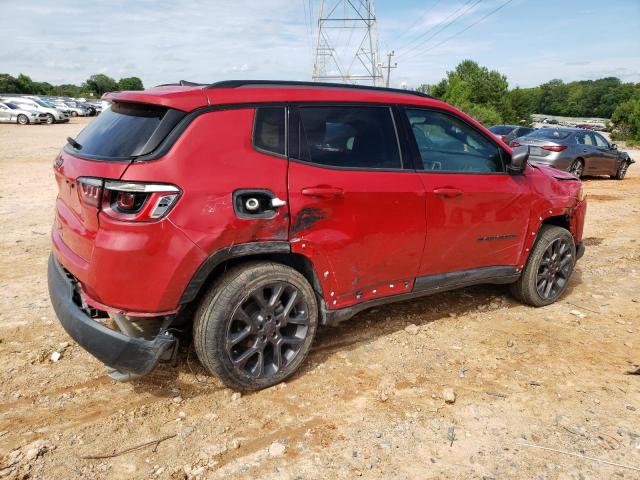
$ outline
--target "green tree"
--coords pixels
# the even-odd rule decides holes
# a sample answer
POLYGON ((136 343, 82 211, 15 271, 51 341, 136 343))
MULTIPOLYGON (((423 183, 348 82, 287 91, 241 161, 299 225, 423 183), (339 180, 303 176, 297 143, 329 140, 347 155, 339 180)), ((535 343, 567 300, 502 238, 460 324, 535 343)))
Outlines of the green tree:
POLYGON ((18 85, 17 81, 14 77, 9 74, 0 74, 0 92, 7 93, 19 93, 18 85))
POLYGON ((101 97, 104 93, 112 91, 116 91, 119 89, 116 81, 110 77, 104 74, 97 74, 91 76, 85 83, 83 86, 87 90, 92 93, 97 97, 101 97))
POLYGON ((144 90, 143 84, 140 78, 136 77, 126 77, 128 78, 123 78, 119 80, 118 85, 119 90, 144 90))
POLYGON ((629 140, 640 142, 640 87, 636 96, 622 103, 616 108, 611 117, 612 135, 614 139, 629 140))

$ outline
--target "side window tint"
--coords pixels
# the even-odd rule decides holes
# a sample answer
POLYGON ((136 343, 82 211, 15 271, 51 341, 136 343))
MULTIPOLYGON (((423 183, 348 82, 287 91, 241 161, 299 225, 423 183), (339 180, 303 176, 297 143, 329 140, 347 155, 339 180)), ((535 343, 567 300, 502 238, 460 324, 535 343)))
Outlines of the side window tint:
POLYGON ((594 145, 594 143, 591 134, 583 133, 578 133, 576 137, 579 144, 588 145, 594 145))
POLYGON ((272 153, 280 155, 285 155, 285 107, 261 107, 256 109, 253 136, 253 142, 256 148, 272 153))
POLYGON ((501 157, 499 147, 464 122, 450 115, 435 111, 428 110, 408 109, 407 114, 419 150, 423 165, 423 170, 437 170, 449 172, 476 173, 492 173, 505 171, 501 157))
POLYGON ((402 167, 397 138, 390 108, 385 107, 328 106, 326 107, 301 107, 299 111, 301 128, 300 135, 299 159, 321 165, 349 168, 393 169, 402 167))
POLYGON ((596 145, 599 147, 609 147, 609 145, 608 143, 601 135, 597 134, 592 134, 595 138, 596 145))

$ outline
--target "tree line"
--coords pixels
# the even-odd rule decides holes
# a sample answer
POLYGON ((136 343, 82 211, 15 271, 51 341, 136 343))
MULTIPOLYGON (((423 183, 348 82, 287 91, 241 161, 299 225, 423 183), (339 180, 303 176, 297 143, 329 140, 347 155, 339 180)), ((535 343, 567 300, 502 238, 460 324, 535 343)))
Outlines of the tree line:
POLYGON ((80 85, 69 84, 53 85, 47 82, 35 82, 28 76, 20 73, 16 78, 9 74, 0 74, 0 93, 8 93, 72 97, 76 98, 85 97, 99 98, 106 92, 124 90, 143 90, 144 86, 140 78, 136 77, 130 77, 122 78, 118 81, 104 74, 96 74, 91 76, 84 82, 80 85))
POLYGON ((596 80, 565 82, 555 79, 537 87, 509 89, 507 78, 499 72, 482 66, 471 60, 464 60, 452 71, 447 72, 446 77, 434 85, 422 84, 418 89, 457 107, 485 125, 504 124, 530 124, 532 113, 576 117, 597 117, 609 119, 614 139, 630 140, 640 142, 640 83, 622 83, 619 78, 609 77, 596 80))
MULTIPOLYGON (((498 124, 530 124, 532 113, 577 117, 597 117, 610 119, 613 139, 640 142, 640 83, 624 83, 614 77, 565 83, 561 80, 555 79, 534 88, 510 88, 506 76, 497 71, 488 69, 471 60, 465 60, 438 83, 421 85, 418 89, 457 107, 487 126, 498 124)), ((144 90, 143 82, 137 77, 128 77, 117 80, 103 74, 93 75, 80 85, 69 84, 53 85, 47 82, 35 82, 29 76, 21 74, 16 77, 6 74, 0 74, 0 93, 12 93, 59 96, 100 98, 105 92, 121 90, 144 90)))

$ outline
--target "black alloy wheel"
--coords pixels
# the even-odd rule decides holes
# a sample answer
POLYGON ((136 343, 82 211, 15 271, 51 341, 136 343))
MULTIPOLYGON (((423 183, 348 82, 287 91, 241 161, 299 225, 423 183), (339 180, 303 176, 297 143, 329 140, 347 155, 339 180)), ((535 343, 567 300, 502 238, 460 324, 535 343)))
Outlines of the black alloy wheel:
POLYGON ((584 170, 584 165, 582 161, 578 159, 579 160, 575 160, 571 167, 569 171, 577 177, 580 178, 582 177, 584 170))
POLYGON ((563 290, 570 277, 574 261, 571 247, 566 238, 558 238, 548 246, 543 255, 538 268, 536 286, 538 294, 544 299, 552 299, 557 297, 563 290))
POLYGON ((193 335, 194 344, 198 357, 204 366, 231 388, 242 390, 257 390, 275 385, 293 375, 303 362, 311 348, 319 322, 318 300, 310 283, 300 272, 286 265, 268 261, 250 261, 231 268, 214 281, 200 302, 194 318, 193 335))
POLYGON ((291 364, 299 353, 309 330, 309 308, 301 292, 294 286, 285 282, 275 282, 257 288, 235 309, 227 329, 227 353, 233 365, 242 374, 257 378, 273 376, 291 364))

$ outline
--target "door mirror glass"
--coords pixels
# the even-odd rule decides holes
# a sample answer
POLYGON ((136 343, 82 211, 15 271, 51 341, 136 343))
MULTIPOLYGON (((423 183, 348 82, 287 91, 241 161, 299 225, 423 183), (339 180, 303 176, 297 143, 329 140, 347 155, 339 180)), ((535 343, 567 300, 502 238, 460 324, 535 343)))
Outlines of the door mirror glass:
POLYGON ((512 153, 511 160, 508 167, 510 173, 519 174, 523 172, 529 157, 529 146, 521 146, 513 148, 512 153))
POLYGON ((613 143, 615 144, 611 144, 611 149, 613 150, 617 150, 618 148, 617 144, 613 143))

